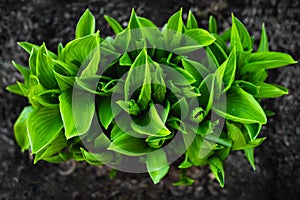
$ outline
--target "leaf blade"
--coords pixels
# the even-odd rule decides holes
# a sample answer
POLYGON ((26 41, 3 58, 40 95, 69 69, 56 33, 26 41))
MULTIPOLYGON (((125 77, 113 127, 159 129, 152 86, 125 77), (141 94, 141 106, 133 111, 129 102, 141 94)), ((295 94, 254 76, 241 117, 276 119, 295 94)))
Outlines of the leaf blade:
POLYGON ((76 38, 78 38, 93 34, 95 31, 95 19, 93 15, 90 11, 91 10, 87 9, 86 10, 80 18, 77 24, 76 29, 76 35, 75 33, 76 38))

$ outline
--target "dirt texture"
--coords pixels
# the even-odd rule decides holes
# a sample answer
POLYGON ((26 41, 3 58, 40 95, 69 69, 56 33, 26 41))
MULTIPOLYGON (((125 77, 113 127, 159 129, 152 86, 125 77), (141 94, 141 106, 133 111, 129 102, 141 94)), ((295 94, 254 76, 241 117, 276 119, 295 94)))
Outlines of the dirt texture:
POLYGON ((176 169, 172 167, 169 175, 158 184, 154 186, 147 174, 138 174, 118 173, 114 179, 109 178, 110 169, 106 167, 95 167, 82 163, 77 163, 74 172, 69 175, 63 175, 66 170, 72 168, 72 162, 57 165, 39 161, 35 166, 27 152, 22 153, 14 140, 13 131, 13 124, 23 107, 28 104, 27 99, 8 93, 4 87, 22 79, 20 75, 11 64, 11 59, 26 66, 28 55, 16 45, 18 41, 28 41, 38 44, 46 43, 48 48, 54 51, 59 41, 65 44, 74 37, 75 27, 78 19, 87 7, 94 13, 102 36, 112 34, 102 15, 106 14, 115 18, 126 26, 132 8, 136 9, 137 14, 151 19, 159 26, 163 26, 171 14, 183 7, 185 18, 189 9, 195 12, 201 26, 206 28, 209 15, 213 14, 218 20, 221 31, 230 26, 230 20, 232 11, 246 26, 252 35, 259 39, 262 22, 265 22, 271 50, 290 53, 294 59, 300 61, 300 2, 296 0, 244 0, 230 1, 221 0, 201 1, 193 0, 181 1, 167 0, 161 1, 95 0, 88 1, 82 0, 0 0, 0 134, 0 200, 17 199, 47 200, 52 199, 116 199, 120 200, 133 199, 187 199, 224 200, 230 199, 257 200, 271 199, 276 200, 286 199, 295 200, 300 198, 300 96, 300 64, 271 71, 268 81, 272 83, 282 84, 289 89, 289 95, 276 99, 267 100, 263 102, 265 107, 276 112, 275 116, 270 118, 267 125, 263 128, 261 136, 266 136, 267 140, 255 150, 257 171, 253 171, 242 153, 238 152, 233 153, 225 162, 226 183, 223 189, 219 187, 218 183, 214 180, 207 167, 197 168, 192 168, 189 172, 192 177, 196 179, 195 184, 191 186, 173 187, 172 183, 179 175, 176 169))

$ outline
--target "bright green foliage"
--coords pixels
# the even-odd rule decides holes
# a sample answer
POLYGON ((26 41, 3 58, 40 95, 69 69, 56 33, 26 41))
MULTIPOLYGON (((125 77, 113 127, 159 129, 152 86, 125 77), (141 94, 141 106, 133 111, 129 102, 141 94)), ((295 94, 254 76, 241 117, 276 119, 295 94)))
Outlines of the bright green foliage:
POLYGON ((277 52, 269 52, 267 34, 263 24, 258 50, 254 51, 253 41, 245 26, 232 14, 232 27, 218 36, 217 21, 212 15, 209 20, 209 31, 199 28, 196 18, 190 10, 186 23, 182 18, 183 9, 180 10, 170 17, 165 26, 161 30, 148 19, 137 16, 133 9, 128 27, 123 28, 114 18, 104 16, 108 23, 117 36, 102 38, 96 28, 95 18, 89 10, 85 10, 76 27, 76 38, 64 46, 60 43, 55 54, 47 49, 44 43, 40 46, 26 42, 18 43, 29 55, 28 68, 13 62, 13 64, 24 77, 24 81, 7 87, 10 92, 27 97, 30 105, 26 106, 15 123, 14 129, 16 140, 22 151, 29 149, 35 156, 34 162, 41 160, 56 163, 68 160, 85 161, 93 165, 112 163, 117 165, 121 156, 138 157, 148 171, 153 182, 157 183, 168 173, 170 165, 169 155, 171 150, 175 152, 183 149, 184 161, 178 166, 182 172, 179 181, 173 185, 190 185, 195 181, 186 175, 186 170, 191 167, 209 165, 212 172, 223 188, 225 177, 223 162, 232 151, 243 150, 252 167, 255 169, 254 156, 254 149, 266 139, 258 136, 262 127, 267 121, 266 112, 260 104, 261 99, 279 97, 288 93, 287 89, 281 86, 264 82, 268 75, 268 70, 296 63, 288 54, 277 52), (164 149, 178 135, 183 142, 168 150, 164 149), (201 50, 209 57, 201 61, 197 60, 193 55, 201 50), (216 103, 222 98, 226 99, 226 109, 216 103), (211 115, 217 115, 219 119, 211 120, 211 115), (101 132, 95 124, 100 124, 101 132), (189 142, 191 134, 195 137, 189 142), (114 94, 119 97, 115 101, 114 94), (225 124, 222 128, 222 119, 225 124), (218 130, 222 135, 217 135, 218 130))

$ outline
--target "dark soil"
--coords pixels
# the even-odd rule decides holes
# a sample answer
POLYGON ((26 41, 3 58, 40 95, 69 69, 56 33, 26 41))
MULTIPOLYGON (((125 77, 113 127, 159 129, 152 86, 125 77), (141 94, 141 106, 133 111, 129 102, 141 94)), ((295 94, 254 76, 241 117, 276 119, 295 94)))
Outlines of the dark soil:
POLYGON ((173 187, 172 183, 179 174, 173 167, 170 173, 159 185, 153 185, 147 174, 138 174, 118 173, 115 179, 109 179, 108 173, 110 169, 106 167, 97 168, 78 162, 74 172, 68 176, 61 175, 70 163, 56 165, 43 162, 33 165, 27 152, 22 153, 15 142, 13 134, 13 124, 23 107, 28 102, 23 98, 9 93, 3 88, 17 80, 22 80, 10 62, 12 60, 25 65, 28 57, 17 45, 16 41, 28 41, 39 44, 45 42, 48 48, 55 50, 57 43, 61 41, 65 44, 74 37, 74 31, 77 20, 84 10, 88 8, 95 14, 97 21, 97 26, 104 36, 112 33, 102 17, 107 14, 126 24, 133 6, 137 13, 154 21, 157 25, 162 26, 170 15, 180 7, 184 7, 184 13, 191 9, 195 12, 202 25, 206 27, 209 14, 215 15, 218 20, 222 30, 230 25, 230 16, 232 12, 243 21, 253 35, 258 38, 260 34, 261 23, 265 21, 270 41, 271 50, 289 53, 299 62, 300 56, 300 2, 296 0, 250 0, 224 1, 220 0, 204 1, 189 0, 184 2, 169 0, 160 1, 94 0, 88 2, 84 0, 73 1, 69 0, 0 0, 0 126, 0 200, 13 199, 140 199, 240 199, 248 200, 280 199, 300 199, 300 193, 300 93, 300 64, 271 71, 269 78, 270 82, 284 85, 289 88, 290 94, 278 99, 265 101, 265 106, 276 112, 276 116, 270 118, 268 125, 263 128, 262 135, 269 138, 256 151, 256 160, 257 170, 253 171, 241 152, 234 153, 225 161, 226 183, 224 190, 220 188, 209 172, 208 168, 193 168, 190 172, 192 177, 196 178, 195 185, 187 187, 173 187))

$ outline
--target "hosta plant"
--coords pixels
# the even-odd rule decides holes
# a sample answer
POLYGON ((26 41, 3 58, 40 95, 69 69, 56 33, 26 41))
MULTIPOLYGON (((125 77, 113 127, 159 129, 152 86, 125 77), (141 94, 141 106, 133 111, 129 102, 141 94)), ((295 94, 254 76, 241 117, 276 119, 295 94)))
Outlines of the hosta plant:
POLYGON ((287 88, 266 82, 269 70, 296 63, 291 57, 284 53, 269 51, 267 35, 263 24, 258 49, 254 44, 255 40, 240 21, 232 14, 232 26, 222 33, 218 31, 216 19, 210 16, 208 30, 199 27, 195 16, 189 11, 187 21, 182 20, 182 9, 171 16, 163 28, 158 28, 148 19, 137 16, 133 9, 126 29, 114 19, 105 15, 106 20, 114 32, 114 36, 101 37, 99 31, 95 30, 96 23, 91 11, 85 10, 76 27, 75 39, 64 45, 59 43, 56 52, 49 51, 44 43, 40 46, 27 42, 20 42, 19 45, 30 54, 28 67, 12 62, 24 77, 24 81, 6 87, 9 91, 28 98, 30 104, 23 109, 14 126, 15 137, 22 150, 29 150, 34 156, 34 163, 40 160, 57 163, 69 160, 84 161, 93 165, 107 165, 115 169, 130 172, 148 172, 154 183, 158 183, 168 172, 171 162, 181 170, 181 176, 174 185, 192 184, 193 180, 186 175, 187 167, 208 165, 221 186, 225 185, 223 163, 231 151, 243 151, 254 169, 254 149, 266 139, 258 136, 262 126, 267 123, 267 118, 272 112, 265 110, 260 103, 262 99, 279 97, 288 93, 287 88))

